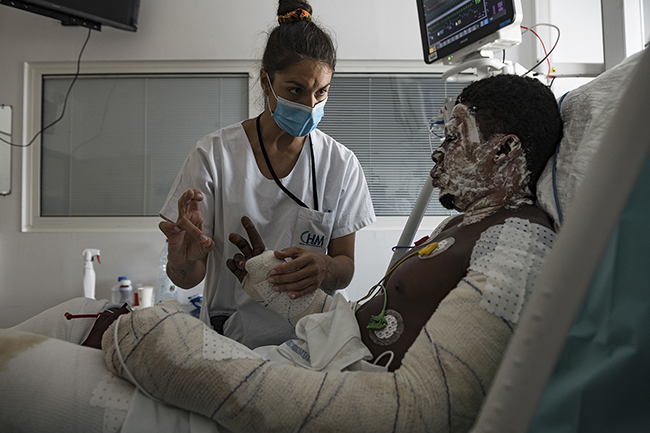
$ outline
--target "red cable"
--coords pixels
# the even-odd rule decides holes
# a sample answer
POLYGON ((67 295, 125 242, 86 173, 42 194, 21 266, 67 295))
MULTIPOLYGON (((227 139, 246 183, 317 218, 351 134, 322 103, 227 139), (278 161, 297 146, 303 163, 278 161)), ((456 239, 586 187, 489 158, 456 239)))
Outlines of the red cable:
POLYGON ((67 311, 64 315, 68 321, 69 320, 79 318, 95 318, 99 317, 102 313, 92 314, 84 314, 74 315, 68 312, 67 311))
POLYGON ((547 56, 546 60, 548 65, 549 71, 547 75, 547 79, 551 77, 551 69, 550 62, 545 45, 541 37, 533 30, 529 28, 524 26, 519 26, 523 29, 528 30, 534 34, 537 37, 541 44, 543 48, 545 56, 547 56))

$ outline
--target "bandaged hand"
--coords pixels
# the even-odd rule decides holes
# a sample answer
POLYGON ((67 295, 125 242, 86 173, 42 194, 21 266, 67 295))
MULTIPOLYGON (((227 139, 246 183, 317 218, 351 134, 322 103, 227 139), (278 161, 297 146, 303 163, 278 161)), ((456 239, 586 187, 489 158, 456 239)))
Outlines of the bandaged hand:
POLYGON ((279 314, 295 326, 299 319, 310 314, 328 311, 333 298, 319 289, 297 299, 292 299, 289 292, 280 292, 273 289, 273 285, 269 281, 269 275, 271 270, 285 263, 284 260, 278 259, 273 251, 269 250, 248 259, 245 263, 246 274, 242 280, 243 287, 247 294, 263 305, 279 314))
POLYGON ((323 291, 318 289, 296 299, 288 292, 282 292, 275 290, 269 279, 272 270, 276 270, 280 266, 288 265, 285 261, 277 257, 277 253, 270 251, 265 251, 264 243, 251 220, 247 217, 243 217, 241 222, 250 240, 250 244, 246 239, 233 232, 229 237, 230 242, 234 244, 241 251, 231 259, 227 260, 226 264, 230 271, 238 278, 247 294, 263 305, 279 314, 295 326, 299 319, 309 314, 328 311, 332 298, 323 291))

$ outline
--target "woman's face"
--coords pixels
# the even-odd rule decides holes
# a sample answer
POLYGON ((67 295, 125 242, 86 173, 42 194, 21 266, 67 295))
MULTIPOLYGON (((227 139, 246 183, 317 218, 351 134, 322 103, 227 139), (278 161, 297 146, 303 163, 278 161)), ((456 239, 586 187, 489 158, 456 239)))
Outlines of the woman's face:
MULTIPOLYGON (((328 95, 328 92, 333 72, 328 64, 319 61, 309 60, 305 60, 275 74, 271 81, 273 86, 273 90, 278 97, 310 107, 314 107, 318 103, 326 99, 328 95)), ((266 71, 262 70, 261 77, 261 82, 264 92, 268 98, 269 104, 272 112, 276 110, 277 101, 270 89, 266 71)))

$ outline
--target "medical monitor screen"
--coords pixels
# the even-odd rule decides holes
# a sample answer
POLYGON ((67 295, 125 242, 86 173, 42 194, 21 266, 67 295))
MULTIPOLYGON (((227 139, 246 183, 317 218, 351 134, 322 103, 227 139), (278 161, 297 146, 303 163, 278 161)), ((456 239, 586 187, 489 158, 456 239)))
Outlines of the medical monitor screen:
POLYGON ((513 0, 417 0, 417 2, 425 63, 431 63, 442 61, 449 63, 455 63, 454 54, 466 47, 498 31, 509 24, 513 23, 515 15, 513 0))

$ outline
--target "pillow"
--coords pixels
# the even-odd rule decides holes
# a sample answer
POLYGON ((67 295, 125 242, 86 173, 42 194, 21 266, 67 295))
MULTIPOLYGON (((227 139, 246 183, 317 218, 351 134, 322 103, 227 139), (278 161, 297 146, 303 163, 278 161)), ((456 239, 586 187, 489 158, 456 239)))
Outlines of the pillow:
POLYGON ((598 149, 600 138, 608 127, 613 114, 618 108, 632 70, 640 59, 642 51, 629 57, 613 68, 603 73, 588 83, 566 94, 561 101, 560 109, 563 122, 563 137, 555 156, 549 160, 537 184, 537 193, 538 205, 552 217, 557 231, 568 213, 578 188, 587 171, 592 157, 598 149), (558 212, 553 184, 553 167, 556 157, 556 179, 557 197, 560 207, 560 212, 558 212))

